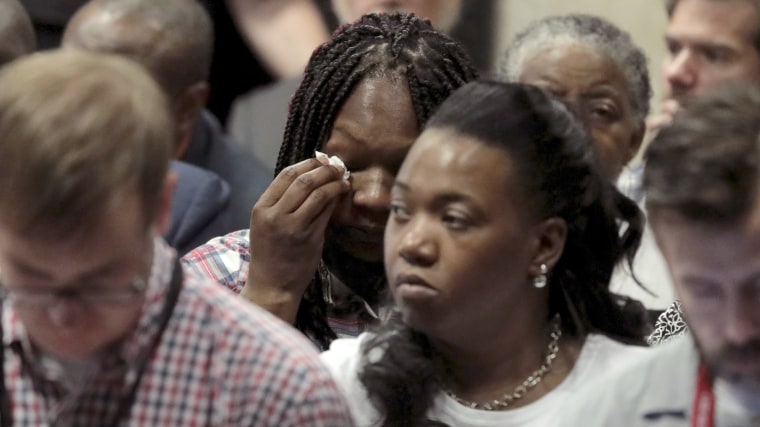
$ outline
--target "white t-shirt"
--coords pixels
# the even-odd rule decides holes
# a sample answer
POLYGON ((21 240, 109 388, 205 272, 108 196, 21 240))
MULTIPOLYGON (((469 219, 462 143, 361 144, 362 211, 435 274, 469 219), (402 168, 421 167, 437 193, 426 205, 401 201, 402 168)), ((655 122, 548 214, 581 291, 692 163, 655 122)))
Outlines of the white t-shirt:
MULTIPOLYGON (((645 347, 630 346, 619 343, 601 335, 593 334, 587 338, 576 363, 571 372, 559 386, 538 400, 528 405, 507 411, 488 411, 468 408, 442 392, 435 399, 433 408, 427 413, 431 419, 443 422, 451 426, 494 427, 527 426, 544 426, 556 423, 560 408, 565 399, 581 390, 589 381, 600 376, 610 368, 630 363, 649 350, 645 347)), ((381 418, 368 399, 367 394, 357 375, 360 368, 361 358, 360 349, 361 343, 368 337, 366 333, 356 338, 339 339, 333 342, 329 350, 321 354, 322 361, 328 366, 335 380, 346 396, 356 425, 360 427, 375 426, 380 425, 381 418)))

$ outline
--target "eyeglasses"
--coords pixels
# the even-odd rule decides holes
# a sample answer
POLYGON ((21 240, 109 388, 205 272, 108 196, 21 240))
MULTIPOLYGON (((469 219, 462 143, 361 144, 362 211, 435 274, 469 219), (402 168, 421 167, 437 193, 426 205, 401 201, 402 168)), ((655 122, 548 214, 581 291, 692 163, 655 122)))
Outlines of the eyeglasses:
POLYGON ((61 300, 66 300, 87 306, 115 305, 133 302, 144 293, 147 286, 146 281, 141 278, 136 278, 127 285, 113 288, 102 288, 78 289, 70 288, 52 291, 48 290, 38 290, 19 288, 9 288, 0 282, 0 299, 7 301, 18 307, 31 308, 47 308, 55 306, 61 300))

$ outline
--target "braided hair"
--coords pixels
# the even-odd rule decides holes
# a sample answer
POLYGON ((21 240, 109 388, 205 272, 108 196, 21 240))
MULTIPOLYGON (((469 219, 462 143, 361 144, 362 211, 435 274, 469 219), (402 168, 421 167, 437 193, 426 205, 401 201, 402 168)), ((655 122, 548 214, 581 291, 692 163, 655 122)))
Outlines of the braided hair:
MULTIPOLYGON (((372 77, 391 76, 407 82, 417 122, 421 128, 437 107, 456 89, 476 77, 476 71, 469 58, 459 44, 433 28, 429 22, 407 13, 367 14, 358 21, 338 28, 329 42, 319 47, 313 54, 306 68, 303 79, 291 102, 286 127, 275 170, 275 175, 286 167, 311 157, 328 140, 334 122, 343 104, 360 82, 372 77)), ((296 327, 325 348, 335 336, 327 322, 326 307, 322 294, 322 279, 316 273, 300 304, 296 319, 296 327)))

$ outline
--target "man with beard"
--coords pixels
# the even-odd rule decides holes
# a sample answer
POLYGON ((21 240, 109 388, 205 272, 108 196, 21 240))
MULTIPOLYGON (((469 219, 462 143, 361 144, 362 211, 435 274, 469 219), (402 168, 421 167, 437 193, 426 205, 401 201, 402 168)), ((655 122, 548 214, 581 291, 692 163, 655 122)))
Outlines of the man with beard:
POLYGON ((662 129, 648 150, 644 182, 648 211, 655 237, 668 265, 690 334, 674 338, 637 363, 607 377, 604 383, 591 386, 569 412, 574 412, 565 425, 590 425, 747 426, 760 424, 760 202, 758 181, 760 177, 760 92, 757 88, 727 89, 687 103, 675 116, 671 125, 662 129))
MULTIPOLYGON (((664 62, 662 72, 666 90, 666 96, 659 113, 651 116, 647 122, 648 131, 655 133, 670 123, 677 110, 690 98, 707 94, 727 84, 760 83, 760 0, 666 0, 669 21, 665 39, 669 53, 664 62)), ((653 334, 649 338, 650 344, 662 343, 687 331, 678 300, 657 318, 653 334)), ((639 253, 652 253, 652 260, 660 265, 661 256, 645 238, 639 253)), ((639 191, 641 170, 637 168, 630 172, 628 180, 633 192, 639 191)))

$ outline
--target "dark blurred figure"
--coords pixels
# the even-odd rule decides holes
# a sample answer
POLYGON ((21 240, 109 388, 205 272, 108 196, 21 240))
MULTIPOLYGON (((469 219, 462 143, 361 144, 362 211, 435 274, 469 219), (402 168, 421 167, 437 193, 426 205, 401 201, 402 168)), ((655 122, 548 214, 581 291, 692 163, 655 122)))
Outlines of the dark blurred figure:
MULTIPOLYGON (((226 0, 198 0, 207 10, 212 19, 215 29, 214 53, 209 80, 212 90, 208 105, 209 110, 222 122, 226 124, 231 105, 235 98, 259 86, 270 84, 281 77, 268 71, 260 59, 253 53, 244 39, 226 0)), ((478 69, 485 70, 490 69, 494 23, 492 18, 495 14, 496 4, 495 0, 469 0, 463 3, 460 21, 451 31, 453 37, 463 43, 478 69)), ((20 0, 31 16, 40 49, 46 49, 56 47, 60 44, 63 28, 74 13, 87 0, 20 0)), ((330 32, 336 28, 338 21, 331 9, 330 0, 314 0, 330 32)))
POLYGON ((24 9, 17 0, 0 0, 0 66, 19 57, 32 52, 35 50, 35 42, 34 33, 30 19, 24 9))
POLYGON ((29 14, 32 21, 37 38, 38 49, 47 49, 54 48, 60 45, 63 30, 67 22, 77 9, 87 1, 85 0, 20 0, 20 3, 25 7, 29 14))
POLYGON ((208 77, 211 60, 213 33, 211 22, 205 10, 199 4, 185 0, 93 0, 77 11, 66 27, 63 42, 64 47, 123 54, 145 66, 159 83, 171 102, 176 133, 175 152, 176 158, 216 174, 229 184, 230 194, 229 202, 209 226, 179 249, 182 254, 213 237, 248 227, 251 208, 271 181, 271 173, 238 145, 225 136, 216 119, 205 108, 209 93, 208 77))

